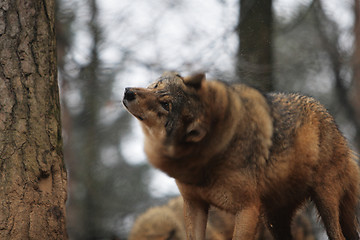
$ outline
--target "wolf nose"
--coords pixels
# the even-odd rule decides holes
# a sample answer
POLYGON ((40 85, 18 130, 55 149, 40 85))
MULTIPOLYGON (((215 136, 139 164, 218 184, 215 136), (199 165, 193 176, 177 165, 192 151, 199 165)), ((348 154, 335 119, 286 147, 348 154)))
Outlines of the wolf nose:
POLYGON ((127 101, 131 101, 134 100, 136 95, 134 91, 131 90, 131 88, 125 88, 124 99, 129 100, 127 101))

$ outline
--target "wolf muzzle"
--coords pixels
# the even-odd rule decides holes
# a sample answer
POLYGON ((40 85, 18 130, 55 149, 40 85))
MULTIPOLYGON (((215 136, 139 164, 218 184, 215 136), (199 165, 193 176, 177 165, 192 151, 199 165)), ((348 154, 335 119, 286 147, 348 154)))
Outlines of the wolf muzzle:
POLYGON ((129 103, 134 100, 136 99, 136 93, 131 89, 133 88, 125 88, 125 90, 123 100, 123 104, 127 109, 128 107, 128 103, 129 103))
POLYGON ((141 109, 140 111, 139 109, 139 105, 137 101, 135 101, 137 93, 135 88, 125 88, 125 90, 123 100, 123 104, 128 111, 134 116, 140 120, 144 120, 144 119, 141 115, 143 114, 141 109))
POLYGON ((124 100, 131 101, 135 99, 136 97, 136 96, 135 92, 130 89, 132 88, 125 88, 124 96, 124 100))

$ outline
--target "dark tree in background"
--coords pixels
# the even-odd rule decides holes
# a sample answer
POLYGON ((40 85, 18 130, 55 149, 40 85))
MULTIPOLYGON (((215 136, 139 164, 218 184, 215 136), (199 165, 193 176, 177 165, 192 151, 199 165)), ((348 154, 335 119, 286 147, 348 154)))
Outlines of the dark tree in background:
POLYGON ((67 176, 63 159, 60 117, 59 93, 57 77, 55 29, 55 15, 54 1, 48 0, 44 1, 31 0, 27 1, 2 1, 0 5, 0 204, 0 239, 68 239, 65 227, 65 209, 67 176))
POLYGON ((273 32, 273 23, 272 0, 240 0, 240 8, 239 21, 237 29, 239 40, 239 46, 237 54, 237 59, 236 70, 241 82, 245 83, 265 91, 270 91, 274 90, 273 85, 273 42, 272 38, 273 32))
POLYGON ((354 25, 353 30, 354 28, 354 49, 352 63, 353 61, 353 67, 352 65, 353 71, 353 85, 351 95, 352 93, 352 102, 355 115, 354 117, 356 122, 357 130, 356 140, 359 151, 360 149, 360 1, 358 0, 354 0, 354 6, 353 4, 354 12, 354 25))

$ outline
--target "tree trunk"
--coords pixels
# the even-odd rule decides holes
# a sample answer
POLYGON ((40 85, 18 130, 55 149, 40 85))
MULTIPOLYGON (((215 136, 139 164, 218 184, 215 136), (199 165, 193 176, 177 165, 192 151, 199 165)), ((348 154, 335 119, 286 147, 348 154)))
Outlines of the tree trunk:
MULTIPOLYGON (((354 0, 354 13, 355 17, 354 26, 354 36, 355 40, 354 44, 353 63, 353 89, 352 87, 353 102, 355 114, 356 121, 360 124, 360 4, 359 0, 354 0)), ((358 149, 360 152, 360 130, 358 127, 357 131, 356 140, 358 149)))
POLYGON ((60 110, 57 77, 56 52, 54 22, 54 1, 48 0, 23 0, 11 1, 5 0, 0 2, 0 202, 0 239, 67 239, 65 224, 66 172, 63 160, 60 119, 60 110))
POLYGON ((240 14, 238 28, 238 32, 240 43, 237 55, 237 64, 236 69, 241 81, 242 82, 258 88, 264 91, 273 91, 272 62, 273 62, 272 45, 272 29, 273 23, 272 4, 272 0, 240 0, 240 14))

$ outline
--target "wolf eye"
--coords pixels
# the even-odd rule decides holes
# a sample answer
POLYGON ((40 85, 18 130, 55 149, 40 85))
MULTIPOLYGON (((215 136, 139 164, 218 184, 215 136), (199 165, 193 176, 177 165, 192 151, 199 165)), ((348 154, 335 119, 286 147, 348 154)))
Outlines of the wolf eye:
POLYGON ((160 102, 161 105, 164 110, 169 111, 170 109, 169 102, 160 102))
POLYGON ((161 78, 159 81, 157 81, 153 87, 154 89, 158 88, 159 84, 163 83, 162 82, 161 78))

